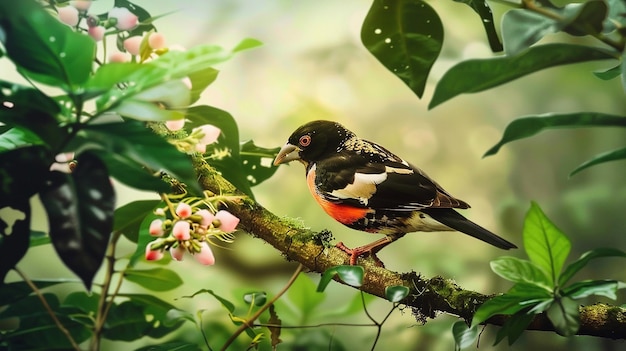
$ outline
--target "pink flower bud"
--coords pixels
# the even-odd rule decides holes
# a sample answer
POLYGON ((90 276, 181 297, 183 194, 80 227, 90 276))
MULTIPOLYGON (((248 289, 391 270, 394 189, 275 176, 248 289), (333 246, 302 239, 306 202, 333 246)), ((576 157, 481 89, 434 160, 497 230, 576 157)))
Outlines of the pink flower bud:
POLYGON ((206 124, 208 125, 203 125, 197 128, 194 129, 199 130, 202 132, 203 136, 199 141, 201 143, 206 145, 214 143, 218 138, 221 132, 221 129, 212 125, 206 124))
POLYGON ((143 39, 141 36, 134 36, 124 40, 123 45, 126 50, 132 55, 139 55, 140 53, 140 49, 141 43, 143 39))
POLYGON ((203 209, 198 211, 194 214, 201 216, 200 227, 202 227, 206 229, 210 226, 214 218, 214 216, 211 212, 206 209, 203 209))
POLYGON ((189 77, 185 77, 181 80, 186 87, 191 90, 193 86, 192 87, 192 82, 190 78, 189 77))
POLYGON ((105 28, 102 26, 96 26, 94 27, 89 27, 88 32, 89 36, 90 36, 96 41, 100 41, 104 38, 105 32, 105 28))
POLYGON ((116 62, 121 63, 126 62, 130 60, 130 58, 127 54, 120 52, 115 52, 110 55, 109 60, 111 62, 116 62))
POLYGON ((66 6, 58 8, 58 14, 60 21, 70 26, 75 26, 78 24, 79 20, 79 14, 78 10, 74 7, 70 6, 66 6))
POLYGON ((90 0, 74 0, 69 2, 71 6, 72 6, 78 10, 81 11, 87 11, 90 7, 92 3, 92 1, 90 0))
POLYGON ((125 7, 115 7, 108 12, 108 18, 116 18, 116 23, 115 25, 117 29, 122 30, 130 30, 134 28, 138 25, 138 17, 132 13, 125 7))
POLYGON ((182 261, 184 256, 184 253, 187 251, 183 247, 179 245, 179 246, 169 248, 171 249, 169 250, 172 258, 177 261, 182 261))
POLYGON ((192 210, 191 206, 183 202, 180 202, 177 207, 176 210, 176 214, 181 218, 187 218, 192 215, 192 210))
POLYGON ((164 253, 160 250, 152 250, 151 247, 153 241, 146 246, 146 251, 145 256, 146 260, 150 261, 154 261, 159 260, 163 257, 164 253))
POLYGON ((148 43, 151 49, 157 50, 161 49, 165 47, 165 38, 163 34, 159 33, 151 33, 148 39, 148 43))
POLYGON ((183 127, 185 123, 185 119, 180 119, 176 120, 170 120, 165 122, 166 127, 171 131, 177 131, 183 128, 183 127))
POLYGON ((198 143, 194 146, 195 151, 201 154, 207 153, 206 152, 207 145, 206 144, 198 143))
POLYGON ((178 240, 182 241, 189 240, 191 236, 190 235, 190 224, 188 221, 180 220, 175 223, 172 230, 172 235, 178 240))
POLYGON ((199 244, 201 248, 200 252, 195 254, 194 256, 196 260, 200 263, 204 265, 213 265, 215 262, 215 258, 210 247, 209 246, 207 242, 204 241, 199 244))
POLYGON ((227 211, 221 210, 216 213, 215 218, 217 220, 219 220, 220 224, 219 229, 224 232, 229 233, 235 231, 236 227, 240 220, 229 212, 227 211))
POLYGON ((164 232, 163 227, 163 221, 160 219, 154 219, 151 223, 149 227, 149 234, 152 236, 162 236, 164 232))

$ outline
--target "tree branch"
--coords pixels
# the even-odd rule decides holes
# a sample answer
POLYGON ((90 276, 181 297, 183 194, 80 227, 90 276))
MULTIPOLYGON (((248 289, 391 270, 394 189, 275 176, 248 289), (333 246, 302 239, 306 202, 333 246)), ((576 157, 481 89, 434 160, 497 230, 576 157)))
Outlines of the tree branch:
MULTIPOLYGON (((297 261, 311 271, 321 273, 334 266, 347 264, 348 256, 343 252, 330 245, 331 236, 329 232, 315 232, 302 227, 294 221, 278 217, 251 199, 238 203, 228 203, 228 210, 240 219, 239 228, 267 242, 279 251, 289 260, 297 261)), ((469 323, 478 307, 492 296, 464 289, 457 285, 453 280, 437 276, 427 279, 414 272, 401 274, 376 266, 372 260, 365 260, 361 262, 365 272, 363 285, 358 289, 385 299, 385 288, 389 286, 407 286, 411 292, 403 303, 410 307, 418 320, 426 322, 427 318, 434 318, 438 312, 442 312, 455 315, 469 323)), ((589 306, 580 306, 581 325, 578 335, 587 335, 615 339, 626 339, 626 309, 604 304, 597 304, 589 306)), ((193 161, 202 187, 216 194, 242 194, 236 188, 222 177, 200 157, 194 157, 193 161)), ((556 331, 544 314, 539 314, 527 329, 532 330, 556 331)), ((501 325, 506 321, 507 316, 495 316, 487 321, 486 324, 501 325)))

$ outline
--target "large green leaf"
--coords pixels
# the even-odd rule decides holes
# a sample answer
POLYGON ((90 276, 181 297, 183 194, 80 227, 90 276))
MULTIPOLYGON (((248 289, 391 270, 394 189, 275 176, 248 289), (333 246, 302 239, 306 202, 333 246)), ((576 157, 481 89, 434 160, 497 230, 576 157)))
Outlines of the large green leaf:
POLYGON ((401 0, 393 1, 375 0, 372 5, 363 23, 361 31, 361 39, 366 48, 391 72, 399 78, 420 98, 423 94, 425 85, 431 68, 440 53, 443 41, 443 25, 435 10, 423 0, 401 0))
POLYGON ((58 172, 51 172, 50 181, 40 195, 41 200, 47 212, 50 238, 57 253, 68 268, 81 278, 87 288, 90 289, 92 280, 102 263, 109 241, 113 225, 113 217, 115 202, 115 194, 105 165, 98 157, 93 154, 86 152, 81 154, 77 157, 78 165, 71 175, 58 172))
POLYGON ((453 324, 452 328, 452 332, 455 343, 455 350, 461 350, 469 347, 474 344, 479 335, 478 327, 469 328, 465 321, 458 321, 453 324))
MULTIPOLYGON (((63 128, 59 128, 57 119, 61 110, 59 104, 55 101, 36 89, 0 80, 0 122, 10 126, 15 126, 24 128, 35 134, 53 149, 59 147, 63 141, 67 139, 67 131, 63 128)), ((63 117, 59 121, 66 121, 63 117)))
POLYGON ((154 316, 153 320, 151 320, 150 328, 146 329, 144 336, 148 336, 154 338, 159 338, 164 336, 177 329, 183 324, 182 320, 174 321, 168 320, 168 312, 176 308, 169 303, 162 300, 153 295, 143 294, 120 294, 119 296, 128 297, 135 305, 142 306, 144 315, 154 316))
POLYGON ((534 305, 552 299, 551 293, 540 287, 533 284, 517 283, 505 294, 496 296, 482 304, 473 316, 472 327, 480 324, 487 320, 491 317, 498 314, 507 315, 511 315, 525 309, 530 308, 534 305))
POLYGON ((154 291, 166 291, 174 289, 182 285, 183 281, 177 273, 171 270, 163 268, 155 268, 151 269, 143 270, 132 269, 126 270, 124 277, 127 280, 137 284, 147 289, 154 291))
POLYGON ((494 272, 500 276, 510 281, 517 283, 524 283, 533 284, 544 288, 548 291, 551 292, 553 288, 549 279, 544 271, 532 262, 514 257, 510 257, 502 256, 490 262, 491 267, 494 272))
POLYGON ((278 168, 279 167, 273 166, 273 160, 279 152, 280 147, 272 148, 265 148, 255 145, 253 141, 249 139, 249 141, 241 143, 241 148, 240 153, 244 174, 251 186, 255 186, 268 179, 275 173, 278 168))
POLYGON ((502 19, 502 33, 505 52, 507 56, 512 56, 517 54, 526 49, 541 39, 547 34, 557 32, 560 28, 560 24, 553 19, 543 15, 523 9, 513 9, 505 13, 502 19))
POLYGON ((211 124, 221 129, 221 133, 216 143, 207 146, 205 157, 211 166, 215 167, 222 175, 225 178, 241 191, 250 196, 253 196, 250 183, 246 177, 240 155, 240 150, 238 126, 231 114, 223 110, 210 106, 203 105, 191 107, 187 112, 187 118, 189 121, 185 127, 194 128, 206 124, 211 124))
POLYGON ((583 253, 578 259, 567 266, 559 278, 559 284, 562 286, 566 284, 572 277, 592 260, 597 258, 610 257, 621 257, 626 258, 626 253, 618 249, 612 248, 599 248, 583 253))
MULTIPOLYGON (((40 301, 38 296, 33 295, 13 303, 0 313, 0 318, 19 317, 19 327, 15 330, 4 332, 2 338, 3 342, 12 345, 19 346, 19 350, 39 351, 52 350, 66 350, 73 349, 66 336, 60 330, 40 301)), ((60 306, 57 296, 49 293, 44 293, 43 296, 47 303, 55 314, 57 318, 69 332, 77 343, 81 343, 91 337, 91 330, 85 325, 77 321, 73 318, 76 312, 73 308, 69 309, 60 306)))
MULTIPOLYGON (((0 306, 10 305, 34 293, 33 290, 25 281, 17 281, 2 285, 0 292, 0 306)), ((37 288, 41 290, 51 286, 66 283, 76 283, 79 281, 66 279, 37 279, 31 281, 37 288)))
POLYGON ((113 304, 108 313, 103 335, 106 338, 112 340, 131 341, 139 339, 145 335, 145 331, 149 329, 154 324, 160 322, 152 318, 148 319, 147 315, 145 314, 143 306, 132 301, 125 301, 119 304, 113 304))
POLYGON ((587 35, 595 35, 601 33, 603 30, 604 23, 607 18, 608 12, 608 7, 606 1, 602 0, 591 0, 581 4, 571 4, 565 7, 577 10, 574 14, 569 16, 563 30, 572 35, 580 36, 587 35))
MULTIPOLYGON (((176 80, 184 78, 195 73, 204 72, 214 65, 227 60, 233 56, 234 51, 228 51, 218 46, 208 45, 198 45, 185 52, 177 51, 171 51, 150 62, 144 64, 126 77, 125 82, 133 82, 121 89, 113 89, 99 97, 96 101, 96 106, 99 114, 109 110, 121 103, 126 99, 131 98, 144 91, 172 80, 176 80)), ((251 48, 255 46, 251 44, 247 45, 250 41, 245 40, 238 45, 247 48, 251 48)))
POLYGON ((80 85, 86 82, 91 72, 95 53, 95 41, 87 35, 75 32, 68 26, 53 17, 36 2, 32 0, 23 0, 19 1, 0 1, 0 23, 6 35, 5 47, 8 57, 16 64, 18 69, 32 79, 47 84, 60 87, 68 91, 73 91, 78 89, 80 85))
POLYGON ((595 47, 556 43, 531 47, 517 55, 486 59, 475 59, 464 61, 454 66, 446 72, 437 86, 428 108, 432 108, 462 93, 474 93, 495 87, 546 68, 573 63, 616 58, 615 54, 609 51, 595 47))
POLYGON ((608 127, 613 126, 622 127, 626 127, 626 117, 596 112, 576 112, 578 113, 558 114, 547 114, 535 116, 528 116, 519 118, 509 124, 506 128, 500 141, 486 152, 484 156, 488 156, 497 153, 502 146, 510 142, 532 136, 544 130, 562 128, 595 127, 608 127))
POLYGON ((565 261, 570 252, 571 244, 568 238, 554 225, 537 204, 533 202, 526 216, 524 225, 523 236, 524 246, 527 254, 531 261, 547 273, 550 285, 555 287, 559 282, 559 276, 565 261))
POLYGON ((508 343, 510 347, 517 339, 518 339, 535 317, 533 313, 525 313, 524 311, 520 311, 510 317, 498 331, 494 345, 496 345, 505 338, 508 338, 508 343))
POLYGON ((487 1, 483 0, 453 0, 455 1, 463 3, 471 7, 480 17, 486 33, 492 52, 499 52, 503 50, 502 43, 501 43, 496 30, 492 12, 487 1))
POLYGON ((617 293, 619 289, 626 288, 626 283, 621 282, 614 280, 584 280, 586 281, 577 282, 563 289, 563 296, 567 296, 573 299, 581 299, 592 295, 603 296, 615 300, 617 299, 617 293))
POLYGON ((41 139, 34 133, 28 129, 18 128, 20 127, 16 127, 10 129, 4 133, 0 134, 0 152, 2 152, 24 146, 42 144, 41 139))
MULTIPOLYGON (((193 167, 189 156, 182 153, 174 146, 147 128, 142 123, 134 121, 128 121, 121 123, 89 124, 76 136, 77 149, 81 144, 103 153, 103 160, 108 163, 112 175, 117 179, 126 180, 124 172, 129 171, 138 174, 138 167, 145 167, 145 171, 149 174, 160 171, 164 171, 187 185, 192 192, 201 193, 193 167)), ((163 189, 159 182, 148 183, 157 187, 158 191, 163 189)))
POLYGON ((572 176, 579 172, 592 166, 607 162, 613 161, 622 160, 626 159, 626 147, 622 148, 595 155, 594 157, 578 166, 569 174, 572 176))
POLYGON ((547 311, 548 318, 552 323, 557 333, 563 336, 571 336, 576 334, 580 326, 579 303, 568 297, 564 297, 556 300, 547 311))
POLYGON ((113 230, 120 232, 131 241, 135 243, 138 241, 139 229, 142 222, 147 215, 152 213, 155 208, 160 202, 159 200, 138 200, 127 204, 115 210, 113 230))

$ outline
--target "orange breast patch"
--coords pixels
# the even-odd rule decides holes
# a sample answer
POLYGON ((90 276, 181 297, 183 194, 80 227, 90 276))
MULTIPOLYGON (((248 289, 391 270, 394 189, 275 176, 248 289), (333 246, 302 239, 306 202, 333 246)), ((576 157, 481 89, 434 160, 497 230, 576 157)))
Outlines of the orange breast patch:
POLYGON ((334 203, 323 198, 320 195, 316 189, 315 182, 315 166, 307 173, 307 184, 310 191, 314 198, 327 214, 339 222, 345 225, 349 225, 364 217, 370 210, 366 208, 355 207, 350 205, 334 203))

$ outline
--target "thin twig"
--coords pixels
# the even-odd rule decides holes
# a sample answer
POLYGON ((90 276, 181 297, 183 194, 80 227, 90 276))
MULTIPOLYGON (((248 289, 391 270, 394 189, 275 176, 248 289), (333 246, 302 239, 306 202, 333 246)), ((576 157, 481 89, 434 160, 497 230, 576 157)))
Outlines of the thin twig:
POLYGON ((47 302, 40 290, 37 287, 18 267, 14 267, 14 269, 33 291, 38 297, 42 303, 44 307, 54 322, 59 330, 64 334, 72 346, 73 350, 79 351, 81 350, 79 346, 74 339, 69 331, 65 327, 57 317, 55 313, 47 302))
POLYGON ((252 327, 255 320, 259 318, 259 316, 279 299, 293 284, 299 275, 302 271, 304 267, 302 264, 299 264, 292 276, 282 290, 275 296, 265 305, 261 308, 253 315, 244 322, 230 337, 226 342, 221 349, 221 351, 225 351, 234 341, 237 337, 247 329, 252 327))

